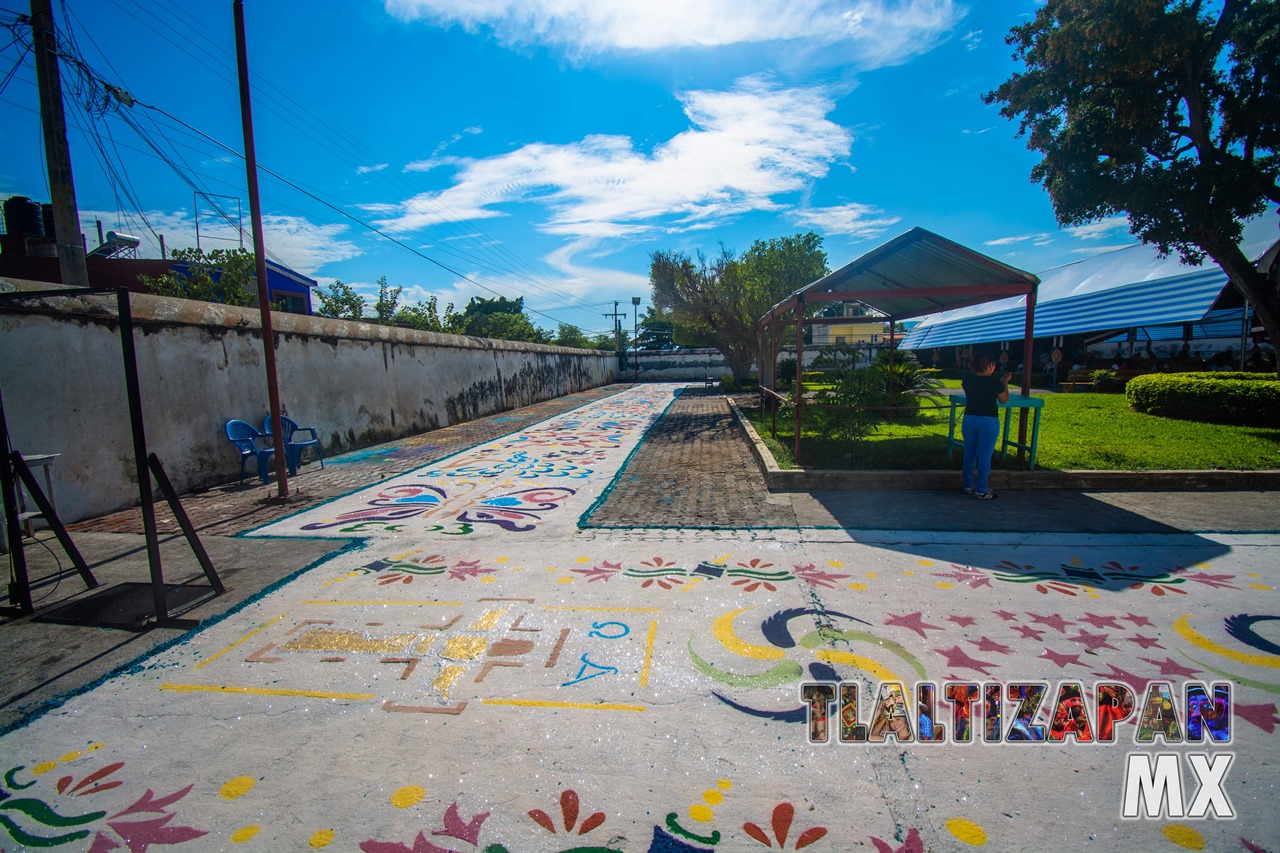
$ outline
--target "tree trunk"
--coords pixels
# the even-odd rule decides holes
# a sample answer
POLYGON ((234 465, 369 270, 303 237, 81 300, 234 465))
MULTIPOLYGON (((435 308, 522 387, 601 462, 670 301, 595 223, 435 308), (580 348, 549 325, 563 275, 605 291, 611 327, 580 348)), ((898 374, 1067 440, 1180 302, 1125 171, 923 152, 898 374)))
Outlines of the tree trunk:
MULTIPOLYGON (((1248 299, 1253 306, 1257 317, 1274 349, 1280 353, 1280 262, 1274 263, 1267 274, 1261 273, 1235 245, 1222 249, 1205 247, 1210 255, 1226 273, 1231 284, 1248 299)), ((1277 378, 1280 378, 1280 357, 1277 361, 1277 378)))

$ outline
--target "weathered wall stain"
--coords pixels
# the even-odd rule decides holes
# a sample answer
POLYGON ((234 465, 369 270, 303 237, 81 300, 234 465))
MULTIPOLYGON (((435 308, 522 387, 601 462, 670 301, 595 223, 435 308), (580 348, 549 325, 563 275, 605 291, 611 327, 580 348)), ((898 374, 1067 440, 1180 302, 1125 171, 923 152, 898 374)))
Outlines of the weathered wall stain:
MULTIPOLYGON (((616 354, 448 335, 365 323, 277 313, 273 315, 279 390, 285 413, 302 425, 315 427, 326 455, 341 453, 614 382, 616 354)), ((0 303, 0 385, 15 449, 28 454, 61 453, 54 470, 56 498, 65 522, 118 510, 136 502, 131 438, 114 295, 0 303)), ((225 437, 225 421, 238 418, 260 426, 269 409, 258 310, 136 294, 131 297, 140 378, 147 441, 180 491, 225 483, 238 477, 239 455, 225 437)), ((49 286, 1 280, 0 289, 44 289, 49 286)))

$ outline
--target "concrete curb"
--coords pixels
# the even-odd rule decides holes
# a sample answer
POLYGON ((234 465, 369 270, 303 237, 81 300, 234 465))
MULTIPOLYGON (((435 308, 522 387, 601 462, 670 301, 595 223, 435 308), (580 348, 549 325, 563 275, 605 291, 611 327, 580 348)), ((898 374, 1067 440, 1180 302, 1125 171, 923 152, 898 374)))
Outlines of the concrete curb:
MULTIPOLYGON (((1227 470, 1181 471, 1097 471, 1093 470, 1059 471, 1048 470, 1020 471, 992 470, 990 477, 991 488, 1002 490, 1044 490, 1051 489, 1117 491, 1280 490, 1280 468, 1251 471, 1227 470)), ((853 489, 876 490, 948 490, 958 488, 959 470, 908 470, 840 471, 805 469, 781 469, 763 441, 731 397, 726 397, 737 421, 744 431, 770 492, 853 489)))

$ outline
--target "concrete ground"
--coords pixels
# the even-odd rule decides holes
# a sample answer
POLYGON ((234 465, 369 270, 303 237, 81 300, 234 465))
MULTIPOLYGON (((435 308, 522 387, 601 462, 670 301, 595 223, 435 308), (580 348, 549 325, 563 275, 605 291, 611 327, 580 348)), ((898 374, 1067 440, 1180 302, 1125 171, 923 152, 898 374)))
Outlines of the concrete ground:
MULTIPOLYGON (((261 484, 234 485, 183 498, 229 591, 184 613, 199 629, 134 632, 15 619, 0 624, 1 828, 3 849, 138 850, 165 843, 192 850, 543 851, 830 850, 1280 850, 1277 743, 1280 643, 1276 548, 1280 541, 1280 497, 1274 492, 1007 492, 990 504, 950 491, 768 492, 723 397, 664 385, 614 386, 305 466, 287 503, 261 484), (1045 685, 1039 726, 1078 689, 1094 729, 1104 683, 1127 684, 1139 706, 1168 684, 1180 730, 1186 683, 1230 684, 1229 741, 1136 743, 1140 710, 1116 727, 1115 743, 1021 742, 1009 683, 1045 685), (1131 756, 1169 755, 1181 768, 1187 813, 1126 820, 1121 813, 1131 756), (874 725, 873 706, 894 707, 891 683, 904 685, 907 716, 883 719, 913 741, 843 742, 837 700, 825 729, 806 719, 805 683, 856 699, 858 721, 874 725), (956 742, 956 720, 942 695, 949 683, 1002 684, 1002 742, 956 742), (920 743, 915 684, 935 682, 943 741, 920 743)), ((72 526, 74 538, 103 587, 149 578, 136 510, 72 526)), ((35 589, 40 615, 93 594, 73 572, 35 589)), ((200 581, 198 566, 163 518, 165 579, 200 581)), ((57 574, 58 543, 44 534, 25 551, 38 580, 57 574)))

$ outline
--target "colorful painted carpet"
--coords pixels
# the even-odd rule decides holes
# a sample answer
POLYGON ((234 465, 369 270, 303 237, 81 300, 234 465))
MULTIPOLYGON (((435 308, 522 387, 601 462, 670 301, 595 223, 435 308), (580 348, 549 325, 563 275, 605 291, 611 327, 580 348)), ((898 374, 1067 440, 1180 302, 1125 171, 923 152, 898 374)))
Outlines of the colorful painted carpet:
POLYGON ((1276 537, 1090 536, 1077 541, 914 536, 898 542, 859 543, 843 531, 633 533, 577 530, 575 521, 602 493, 673 392, 653 386, 621 395, 256 531, 255 535, 353 537, 363 543, 3 737, 1 820, 9 849, 361 850, 376 853, 579 851, 821 851, 1278 849, 1280 605, 1276 592, 1276 537))

